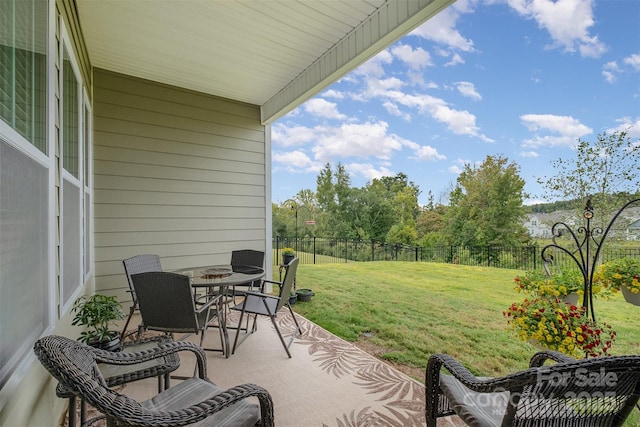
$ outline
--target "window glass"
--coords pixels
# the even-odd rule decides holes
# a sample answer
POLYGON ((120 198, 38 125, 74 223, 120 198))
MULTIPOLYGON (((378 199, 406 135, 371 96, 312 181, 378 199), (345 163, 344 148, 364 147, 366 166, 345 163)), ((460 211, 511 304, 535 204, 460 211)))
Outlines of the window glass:
POLYGON ((43 0, 0 0, 0 119, 4 121, 28 141, 46 154, 46 56, 47 2, 43 0))
POLYGON ((63 115, 62 119, 63 135, 63 168, 78 179, 79 146, 78 142, 79 138, 79 115, 78 106, 79 98, 78 81, 74 72, 66 46, 63 47, 63 86, 62 90, 63 104, 63 115))

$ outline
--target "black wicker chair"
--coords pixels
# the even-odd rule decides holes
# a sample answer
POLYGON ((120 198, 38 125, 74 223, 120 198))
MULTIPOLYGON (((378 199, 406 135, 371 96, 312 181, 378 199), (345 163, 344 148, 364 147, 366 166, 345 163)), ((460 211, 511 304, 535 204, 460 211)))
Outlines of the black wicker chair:
MULTIPOLYGON (((128 326, 133 315, 138 308, 138 303, 131 276, 139 273, 163 271, 162 268, 159 256, 151 254, 142 254, 123 260, 123 264, 129 287, 132 299, 132 304, 130 308, 130 312, 125 323, 120 337, 124 340, 128 326)), ((137 334, 136 338, 139 338, 144 328, 142 322, 137 329, 137 334)))
MULTIPOLYGON (((207 302, 197 307, 193 297, 194 293, 188 276, 167 272, 148 272, 131 275, 133 287, 137 296, 138 304, 143 323, 145 329, 164 332, 168 334, 181 333, 186 334, 178 339, 183 340, 193 334, 200 334, 200 346, 203 345, 206 330, 216 318, 220 319, 220 300, 216 297, 208 298, 207 302)), ((218 322, 222 347, 221 349, 210 349, 227 354, 223 330, 224 322, 218 322)))
MULTIPOLYGON (((253 315, 253 324, 250 328, 247 326, 244 337, 240 343, 256 330, 257 320, 257 315, 267 316, 271 319, 272 323, 289 358, 291 358, 291 354, 289 348, 297 333, 302 334, 302 331, 296 318, 294 313, 289 304, 289 294, 293 286, 297 270, 298 258, 294 258, 289 264, 283 281, 279 282, 267 280, 262 281, 275 284, 280 287, 278 296, 271 295, 257 292, 248 291, 242 303, 238 304, 230 309, 242 312, 241 313, 231 354, 234 354, 237 346, 240 333, 245 330, 240 327, 244 317, 253 315), (278 326, 276 320, 276 316, 279 310, 286 305, 290 313, 293 318, 296 328, 288 344, 286 343, 278 326)), ((264 283, 259 288, 264 289, 264 283)))
MULTIPOLYGON (((180 360, 177 352, 165 356, 153 359, 143 363, 122 365, 106 364, 98 363, 98 368, 108 387, 113 387, 148 378, 158 377, 158 393, 170 387, 170 373, 176 370, 180 365, 180 360)), ((171 341, 170 337, 164 336, 148 338, 125 344, 122 351, 129 353, 136 353, 152 349, 171 341)), ((57 383, 56 394, 59 398, 69 398, 68 427, 76 427, 76 396, 61 383, 57 383)), ((80 405, 80 423, 84 426, 86 419, 86 405, 82 399, 80 405)))
POLYGON ((499 378, 476 377, 453 358, 443 354, 431 355, 426 372, 426 418, 428 427, 435 427, 437 418, 444 416, 456 414, 469 426, 482 427, 512 426, 567 427, 606 427, 621 426, 640 398, 640 356, 611 356, 578 360, 554 351, 541 351, 532 357, 529 369, 499 378), (442 367, 452 374, 448 375, 441 372, 442 367), (549 359, 555 363, 545 365, 549 359))
POLYGON ((169 342, 158 347, 138 353, 116 353, 92 349, 81 343, 61 336, 48 336, 38 340, 34 346, 34 351, 43 366, 70 392, 91 404, 106 417, 108 426, 182 426, 202 422, 206 425, 247 426, 273 426, 273 402, 267 390, 252 384, 243 384, 225 390, 212 383, 206 376, 206 359, 204 351, 195 344, 186 342, 169 342), (191 378, 164 391, 148 401, 140 402, 109 389, 98 367, 98 363, 122 365, 139 364, 180 351, 190 351, 196 355, 199 376, 191 378), (252 401, 251 397, 257 398, 258 403, 252 401))

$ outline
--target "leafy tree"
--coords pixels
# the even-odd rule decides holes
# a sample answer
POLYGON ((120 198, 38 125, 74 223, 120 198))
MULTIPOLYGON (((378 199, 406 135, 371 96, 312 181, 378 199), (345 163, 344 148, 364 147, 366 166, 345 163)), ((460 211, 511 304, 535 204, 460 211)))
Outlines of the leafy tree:
POLYGON ((351 196, 352 190, 350 186, 350 178, 343 165, 339 162, 334 172, 331 168, 331 166, 328 162, 317 177, 317 189, 316 194, 318 205, 321 211, 322 230, 332 237, 345 237, 354 238, 358 235, 355 230, 354 219, 353 204, 351 196))
POLYGON ((611 134, 605 132, 598 134, 596 140, 592 142, 579 139, 575 147, 575 157, 566 159, 560 158, 551 163, 556 172, 554 176, 537 178, 537 182, 546 189, 545 198, 550 199, 557 198, 576 201, 575 208, 581 211, 585 206, 587 199, 591 199, 596 212, 595 219, 607 223, 611 213, 630 199, 631 195, 638 192, 640 171, 640 144, 638 140, 632 141, 627 131, 616 131, 611 134))
POLYGON ((523 191, 525 182, 519 175, 519 167, 514 163, 508 163, 508 159, 501 156, 488 156, 480 166, 465 165, 465 169, 459 176, 455 187, 450 196, 450 206, 444 217, 445 225, 443 230, 448 241, 452 244, 468 246, 507 245, 520 245, 528 240, 526 230, 523 225, 524 208, 522 199, 527 196, 523 191))

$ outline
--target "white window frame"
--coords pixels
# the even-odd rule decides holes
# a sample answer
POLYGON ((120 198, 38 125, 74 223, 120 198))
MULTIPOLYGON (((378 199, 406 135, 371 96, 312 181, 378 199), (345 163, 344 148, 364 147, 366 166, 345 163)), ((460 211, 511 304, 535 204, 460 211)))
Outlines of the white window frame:
MULTIPOLYGON (((46 72, 46 94, 45 98, 46 108, 45 116, 47 121, 45 130, 46 148, 44 153, 33 145, 4 121, 0 119, 0 136, 6 143, 48 169, 48 190, 49 197, 47 201, 48 221, 47 225, 48 235, 47 259, 48 267, 48 281, 47 285, 48 293, 47 313, 45 315, 44 335, 53 333, 56 319, 56 258, 55 254, 56 240, 56 222, 54 214, 56 204, 55 189, 55 155, 52 146, 52 142, 55 129, 55 110, 52 106, 55 99, 55 86, 56 40, 55 36, 56 20, 55 1, 48 1, 47 8, 46 72)), ((0 412, 4 407, 7 401, 25 376, 36 360, 35 354, 29 349, 23 356, 4 386, 0 390, 0 412)))
POLYGON ((60 16, 60 46, 58 50, 60 71, 59 79, 60 95, 60 137, 58 141, 59 163, 59 194, 60 212, 61 218, 60 225, 61 229, 60 248, 60 277, 58 294, 60 299, 59 304, 61 317, 69 313, 75 300, 80 295, 88 277, 84 270, 84 231, 85 227, 84 216, 86 215, 84 207, 84 196, 85 190, 83 182, 84 172, 84 154, 83 150, 84 132, 85 99, 87 98, 82 78, 71 40, 66 29, 64 21, 60 16), (65 181, 76 187, 79 192, 79 200, 77 208, 81 218, 77 225, 79 238, 76 243, 80 249, 80 258, 77 263, 79 268, 76 273, 81 280, 74 288, 65 301, 64 296, 65 262, 64 243, 65 235, 63 214, 64 210, 64 185, 65 181), (66 51, 77 82, 78 103, 77 107, 78 115, 78 178, 64 168, 64 110, 63 106, 64 98, 64 57, 66 51))

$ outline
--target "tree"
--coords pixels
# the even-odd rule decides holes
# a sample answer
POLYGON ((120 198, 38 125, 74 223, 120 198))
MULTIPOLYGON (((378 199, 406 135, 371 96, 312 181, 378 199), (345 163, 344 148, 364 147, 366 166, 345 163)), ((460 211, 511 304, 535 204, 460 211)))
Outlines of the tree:
POLYGON ((519 175, 519 167, 514 163, 508 163, 508 159, 501 156, 488 156, 480 166, 465 165, 464 170, 457 179, 457 183, 450 195, 450 206, 444 217, 445 225, 443 230, 449 243, 457 245, 472 246, 505 245, 510 246, 521 245, 529 239, 523 223, 524 211, 523 200, 526 195, 523 191, 525 182, 519 175))
POLYGON ((554 176, 537 178, 537 182, 546 189, 545 198, 550 200, 556 198, 567 200, 576 200, 577 206, 573 206, 580 211, 585 207, 587 199, 591 199, 596 212, 595 219, 608 222, 611 213, 638 192, 640 171, 640 144, 638 140, 632 142, 627 131, 616 131, 611 134, 605 132, 598 134, 594 143, 579 139, 575 149, 575 157, 566 159, 560 158, 551 163, 556 172, 554 176))

